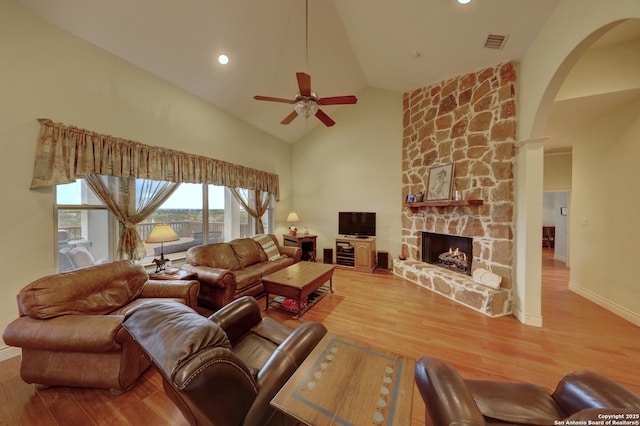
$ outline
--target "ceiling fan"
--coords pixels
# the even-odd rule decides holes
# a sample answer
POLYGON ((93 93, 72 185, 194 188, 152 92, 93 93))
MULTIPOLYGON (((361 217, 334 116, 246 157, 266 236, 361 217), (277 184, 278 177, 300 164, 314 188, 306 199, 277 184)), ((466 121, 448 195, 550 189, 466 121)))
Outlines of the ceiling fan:
MULTIPOLYGON (((325 126, 330 127, 334 125, 335 121, 328 116, 325 112, 320 109, 320 106, 325 105, 354 104, 358 101, 355 95, 349 95, 319 98, 311 89, 311 76, 304 72, 297 72, 296 74, 299 91, 293 99, 278 98, 258 95, 253 98, 258 100, 294 104, 294 110, 290 114, 281 121, 281 124, 290 124, 299 114, 307 118, 312 115, 318 118, 325 126)), ((308 0, 306 0, 305 15, 306 60, 308 65, 308 0)))

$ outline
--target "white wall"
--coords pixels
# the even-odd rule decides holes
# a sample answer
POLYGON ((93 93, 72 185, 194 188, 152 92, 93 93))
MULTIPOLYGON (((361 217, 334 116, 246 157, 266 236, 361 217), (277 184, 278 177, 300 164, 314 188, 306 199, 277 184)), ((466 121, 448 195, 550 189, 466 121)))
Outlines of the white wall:
POLYGON ((390 256, 400 255, 401 215, 401 178, 403 117, 402 94, 375 89, 369 89, 360 94, 357 105, 342 108, 339 114, 334 115, 327 109, 337 123, 330 129, 320 129, 294 145, 292 159, 294 208, 301 220, 298 229, 308 226, 310 233, 319 235, 317 242, 320 258, 324 247, 335 249, 335 239, 338 235, 338 211, 371 211, 377 213, 377 228, 376 249, 389 252, 390 256))
POLYGON ((530 138, 544 136, 543 132, 552 104, 567 76, 578 60, 594 42, 610 29, 623 20, 640 17, 640 3, 636 0, 617 0, 605 3, 600 0, 561 0, 551 16, 524 56, 520 66, 519 119, 518 134, 520 140, 526 140, 530 138))
POLYGON ((573 184, 570 220, 571 235, 570 244, 570 288, 637 324, 640 324, 640 283, 637 272, 638 242, 640 238, 640 229, 636 223, 640 206, 638 195, 638 182, 640 178, 640 169, 637 164, 640 157, 640 97, 585 127, 575 138, 573 149, 573 184))
MULTIPOLYGON (((0 214, 3 232, 0 254, 5 266, 0 289, 0 331, 17 316, 16 294, 24 285, 37 278, 54 272, 54 241, 53 192, 51 188, 29 190, 39 124, 36 120, 41 117, 148 144, 163 146, 241 164, 279 174, 282 201, 276 205, 276 223, 285 230, 284 220, 291 203, 290 168, 290 145, 242 122, 149 74, 24 12, 5 0, 0 0, 0 123, 0 157, 4 160, 0 172, 0 192, 3 198, 0 214)), ((0 344, 0 360, 17 353, 0 344)))
POLYGON ((567 191, 571 189, 572 159, 572 154, 568 151, 567 153, 555 154, 549 154, 544 156, 544 169, 543 185, 544 191, 567 191))

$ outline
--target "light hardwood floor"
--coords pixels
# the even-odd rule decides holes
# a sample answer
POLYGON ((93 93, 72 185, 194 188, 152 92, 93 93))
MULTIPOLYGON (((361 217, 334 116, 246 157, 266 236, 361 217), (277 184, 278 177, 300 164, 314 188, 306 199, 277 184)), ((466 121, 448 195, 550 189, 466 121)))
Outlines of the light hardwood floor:
MULTIPOLYGON (((507 381, 531 381, 552 390, 559 379, 568 372, 585 369, 593 369, 614 378, 640 395, 640 328, 567 290, 568 271, 563 264, 552 261, 552 250, 545 250, 543 273, 543 327, 524 326, 513 317, 489 318, 387 272, 370 274, 339 270, 334 275, 334 294, 324 298, 302 317, 307 321, 321 321, 333 332, 381 346, 402 354, 416 358, 427 355, 445 359, 458 369, 463 377, 507 381)), ((186 425, 186 421, 163 393, 160 377, 152 368, 148 370, 131 391, 119 396, 111 395, 108 390, 80 389, 57 387, 36 391, 19 378, 19 357, 0 363, 0 425, 186 425)), ((414 394, 412 425, 424 425, 424 405, 417 390, 414 394)), ((294 317, 271 309, 267 314, 294 327, 298 324, 294 317)))

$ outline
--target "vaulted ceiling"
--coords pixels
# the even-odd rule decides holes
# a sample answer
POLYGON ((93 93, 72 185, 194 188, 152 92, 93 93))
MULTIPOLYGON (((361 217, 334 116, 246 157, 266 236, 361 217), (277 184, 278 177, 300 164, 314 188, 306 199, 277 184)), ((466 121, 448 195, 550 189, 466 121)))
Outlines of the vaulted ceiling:
MULTIPOLYGON (((458 4, 456 0, 308 0, 308 51, 305 42, 305 0, 108 0, 11 0, 16 4, 45 20, 201 98, 215 106, 289 143, 294 143, 321 123, 314 119, 299 118, 286 126, 279 122, 292 111, 292 105, 255 101, 253 95, 293 98, 297 91, 295 72, 306 71, 312 76, 312 88, 321 97, 360 93, 370 86, 400 93, 502 62, 521 59, 560 0, 515 1, 511 0, 473 0, 467 5, 458 4), (506 41, 501 49, 486 48, 484 43, 490 34, 506 36, 506 41), (230 57, 227 65, 218 64, 217 57, 223 53, 230 57)), ((347 106, 327 106, 322 109, 330 115, 347 106)))

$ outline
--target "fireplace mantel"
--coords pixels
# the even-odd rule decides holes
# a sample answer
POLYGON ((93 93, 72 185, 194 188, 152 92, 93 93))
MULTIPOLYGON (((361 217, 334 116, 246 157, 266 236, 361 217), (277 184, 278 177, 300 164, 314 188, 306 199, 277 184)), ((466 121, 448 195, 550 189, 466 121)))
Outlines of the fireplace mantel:
POLYGON ((471 199, 469 200, 447 200, 429 201, 406 203, 408 202, 403 203, 403 207, 407 207, 414 212, 419 209, 423 207, 439 207, 462 206, 481 206, 485 202, 481 199, 471 199))

